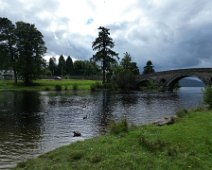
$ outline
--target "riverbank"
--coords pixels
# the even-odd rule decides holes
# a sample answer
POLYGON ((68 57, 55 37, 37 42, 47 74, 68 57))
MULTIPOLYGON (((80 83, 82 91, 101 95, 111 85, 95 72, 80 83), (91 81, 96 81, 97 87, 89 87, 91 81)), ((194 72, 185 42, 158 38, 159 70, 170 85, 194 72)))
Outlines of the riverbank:
POLYGON ((13 81, 9 80, 0 80, 0 91, 42 91, 61 90, 90 90, 91 86, 92 85, 100 81, 96 80, 84 80, 72 79, 58 80, 48 79, 50 80, 44 79, 40 80, 36 80, 32 86, 24 86, 22 82, 20 80, 16 86, 13 81), (60 89, 56 89, 57 87, 62 88, 60 89))
POLYGON ((54 169, 60 170, 71 169, 162 169, 210 169, 212 166, 212 111, 194 111, 187 113, 182 113, 180 114, 187 114, 180 118, 177 118, 174 124, 161 126, 151 125, 136 127, 130 127, 126 133, 126 127, 123 133, 114 134, 110 134, 86 140, 82 142, 77 142, 57 149, 53 151, 40 156, 39 157, 19 164, 15 169, 18 170, 26 169, 33 170, 37 169, 41 170, 54 169))

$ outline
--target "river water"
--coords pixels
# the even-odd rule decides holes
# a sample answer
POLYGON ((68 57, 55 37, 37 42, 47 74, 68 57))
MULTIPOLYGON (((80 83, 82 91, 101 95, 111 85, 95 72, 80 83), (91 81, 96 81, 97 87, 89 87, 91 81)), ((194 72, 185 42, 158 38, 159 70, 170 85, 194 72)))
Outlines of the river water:
POLYGON ((56 148, 73 142, 77 140, 82 140, 105 133, 107 130, 107 126, 111 120, 127 119, 129 123, 136 125, 150 123, 166 116, 174 115, 179 109, 197 107, 202 104, 202 92, 201 88, 180 88, 179 92, 171 93, 152 93, 132 92, 123 94, 117 93, 112 93, 104 91, 92 93, 85 93, 79 92, 75 93, 71 92, 0 92, 0 169, 10 169, 15 166, 18 162, 31 158, 56 148), (82 136, 78 138, 73 137, 73 131, 77 131, 81 132, 82 136), (83 119, 83 117, 87 117, 87 119, 83 119))

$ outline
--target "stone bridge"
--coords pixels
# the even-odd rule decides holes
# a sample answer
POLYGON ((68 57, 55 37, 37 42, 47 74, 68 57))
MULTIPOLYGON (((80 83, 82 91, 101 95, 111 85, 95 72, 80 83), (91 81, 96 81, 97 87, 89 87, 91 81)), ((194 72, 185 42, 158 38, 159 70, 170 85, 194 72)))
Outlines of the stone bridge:
POLYGON ((153 73, 150 74, 140 75, 138 79, 138 83, 141 84, 146 81, 152 81, 154 82, 162 88, 163 90, 168 91, 172 91, 177 83, 182 79, 186 77, 196 77, 200 79, 207 86, 208 86, 212 85, 212 68, 192 68, 190 69, 183 69, 166 71, 153 73))

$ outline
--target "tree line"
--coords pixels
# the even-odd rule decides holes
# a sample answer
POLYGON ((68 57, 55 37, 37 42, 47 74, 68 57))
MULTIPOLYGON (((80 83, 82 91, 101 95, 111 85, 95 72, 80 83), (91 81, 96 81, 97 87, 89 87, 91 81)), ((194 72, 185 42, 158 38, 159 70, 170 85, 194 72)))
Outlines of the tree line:
MULTIPOLYGON (((16 84, 17 84, 17 78, 22 79, 25 85, 30 85, 34 79, 37 79, 42 74, 54 76, 72 76, 74 75, 79 76, 102 75, 102 82, 103 84, 116 82, 119 86, 125 86, 122 88, 133 86, 137 75, 139 75, 139 69, 136 62, 133 62, 130 53, 126 52, 120 62, 119 60, 118 53, 112 50, 115 45, 110 35, 109 29, 104 27, 99 27, 99 32, 97 37, 92 44, 92 48, 96 53, 88 60, 77 60, 73 62, 72 58, 69 56, 65 59, 62 54, 57 61, 55 57, 51 57, 47 63, 43 57, 47 50, 42 33, 32 24, 20 21, 13 24, 9 19, 0 17, 0 70, 9 68, 13 70, 16 84)), ((151 61, 149 60, 144 68, 143 74, 154 73, 154 67, 151 61)))
POLYGON ((63 55, 60 55, 59 59, 58 60, 54 57, 51 57, 49 60, 48 67, 47 67, 50 72, 50 75, 53 76, 62 76, 60 77, 67 76, 86 76, 99 75, 101 74, 101 70, 100 68, 95 62, 86 60, 77 60, 73 62, 72 58, 69 56, 65 59, 63 55))

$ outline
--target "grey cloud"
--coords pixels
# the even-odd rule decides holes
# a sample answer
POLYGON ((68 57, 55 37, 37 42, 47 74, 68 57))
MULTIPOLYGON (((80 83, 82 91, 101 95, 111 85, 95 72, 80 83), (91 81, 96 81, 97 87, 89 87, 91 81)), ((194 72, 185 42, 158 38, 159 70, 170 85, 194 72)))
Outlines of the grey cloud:
MULTIPOLYGON (((169 3, 157 9, 146 1, 139 1, 139 4, 144 6, 144 2, 146 5, 145 11, 147 14, 148 18, 151 23, 151 26, 145 27, 139 19, 129 23, 119 23, 119 25, 111 25, 109 28, 114 31, 114 35, 119 35, 114 38, 117 45, 116 50, 119 51, 122 57, 124 52, 128 51, 139 64, 140 68, 143 68, 147 60, 152 60, 158 70, 192 67, 208 67, 209 64, 203 65, 209 61, 210 61, 210 68, 212 65, 212 21, 209 19, 212 18, 212 2, 205 0, 202 1, 192 0, 181 3, 183 2, 177 1, 169 1, 169 3), (117 32, 121 29, 121 33, 117 32), (126 38, 126 30, 128 33, 126 38)), ((137 8, 143 9, 142 7, 137 5, 137 8)))
MULTIPOLYGON (((119 57, 123 57, 123 52, 129 52, 140 68, 143 68, 147 60, 152 60, 157 70, 161 70, 190 67, 212 67, 212 1, 208 0, 196 0, 178 1, 180 0, 164 1, 159 7, 154 5, 152 1, 146 0, 138 1, 134 4, 132 4, 123 13, 127 13, 133 10, 142 11, 145 15, 150 24, 146 25, 143 23, 142 16, 137 16, 130 22, 121 22, 109 25, 106 26, 110 29, 111 35, 115 43, 115 51, 119 53, 119 57)), ((43 11, 52 12, 57 11, 58 4, 58 0, 47 1, 49 0, 40 0, 33 4, 29 11, 21 2, 14 0, 3 2, 8 4, 6 8, 0 10, 0 16, 9 18, 14 22, 21 20, 27 22, 34 23, 43 34, 49 53, 69 55, 74 56, 79 59, 89 59, 93 53, 91 46, 92 42, 96 37, 89 36, 83 37, 80 33, 76 34, 70 33, 71 30, 62 29, 55 32, 48 32, 47 27, 53 22, 68 27, 67 22, 68 24, 69 19, 65 17, 61 18, 53 18, 51 21, 44 18, 38 18, 37 15, 43 11)), ((87 4, 95 11, 95 6, 91 0, 87 0, 87 4)), ((87 16, 91 18, 95 16, 87 16)))

